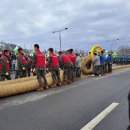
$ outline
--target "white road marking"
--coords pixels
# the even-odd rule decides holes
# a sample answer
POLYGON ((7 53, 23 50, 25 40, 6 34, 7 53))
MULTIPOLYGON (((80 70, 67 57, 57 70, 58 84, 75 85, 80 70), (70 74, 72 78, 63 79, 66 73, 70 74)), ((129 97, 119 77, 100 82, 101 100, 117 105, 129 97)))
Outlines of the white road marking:
POLYGON ((91 130, 97 126, 106 116, 116 108, 119 104, 120 103, 113 103, 109 106, 103 111, 92 120, 85 126, 80 130, 91 130))

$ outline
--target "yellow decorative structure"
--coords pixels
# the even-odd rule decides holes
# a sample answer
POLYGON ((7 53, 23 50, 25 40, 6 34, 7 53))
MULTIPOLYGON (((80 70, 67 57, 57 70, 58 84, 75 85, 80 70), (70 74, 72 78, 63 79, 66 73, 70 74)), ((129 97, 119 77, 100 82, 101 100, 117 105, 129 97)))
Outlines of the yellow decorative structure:
MULTIPOLYGON (((32 91, 37 90, 37 89, 39 85, 38 81, 37 81, 36 77, 27 77, 29 78, 25 78, 9 81, 4 81, 0 83, 0 97, 4 97, 18 94, 32 91)), ((47 81, 48 81, 48 85, 51 86, 52 84, 52 78, 50 73, 46 75, 47 81)), ((63 71, 60 72, 61 81, 63 81, 63 71)))
POLYGON ((102 48, 98 45, 96 45, 92 47, 90 51, 91 53, 91 55, 86 56, 82 59, 81 68, 82 74, 86 75, 94 73, 93 72, 93 66, 92 62, 94 58, 94 52, 96 51, 101 52, 102 50, 102 48), (91 68, 89 69, 87 69, 87 64, 91 64, 91 68))
POLYGON ((101 46, 97 45, 96 45, 92 47, 90 51, 91 53, 91 55, 93 55, 95 51, 101 52, 103 50, 101 46))

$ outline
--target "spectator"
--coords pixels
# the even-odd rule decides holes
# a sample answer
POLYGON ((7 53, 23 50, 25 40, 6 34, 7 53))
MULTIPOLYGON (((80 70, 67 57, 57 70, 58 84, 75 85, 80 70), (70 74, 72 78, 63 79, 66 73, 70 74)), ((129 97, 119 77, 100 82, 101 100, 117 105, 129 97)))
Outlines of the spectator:
POLYGON ((76 53, 76 65, 75 63, 76 69, 76 76, 78 79, 81 75, 81 58, 78 53, 77 55, 76 53))
POLYGON ((94 67, 94 75, 92 76, 101 76, 101 74, 100 69, 101 71, 100 67, 101 63, 100 65, 100 58, 96 52, 94 54, 94 59, 93 63, 94 67))
POLYGON ((108 73, 112 72, 112 56, 110 52, 109 52, 108 56, 106 60, 107 65, 107 69, 108 73))
POLYGON ((18 55, 17 53, 15 60, 15 79, 19 78, 18 65, 18 60, 17 59, 18 55))
POLYGON ((101 69, 101 75, 104 75, 106 72, 105 62, 105 58, 104 51, 101 51, 100 57, 101 69))

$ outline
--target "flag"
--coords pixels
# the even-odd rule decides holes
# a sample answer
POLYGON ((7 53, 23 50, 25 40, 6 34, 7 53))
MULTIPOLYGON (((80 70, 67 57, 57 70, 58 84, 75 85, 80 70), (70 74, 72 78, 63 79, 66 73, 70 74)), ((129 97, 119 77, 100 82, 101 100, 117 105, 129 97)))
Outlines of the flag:
POLYGON ((30 56, 33 56, 35 52, 35 50, 32 50, 30 54, 30 56))
POLYGON ((44 55, 47 57, 51 56, 50 55, 49 51, 46 51, 48 52, 44 55))
POLYGON ((15 56, 17 53, 18 55, 18 46, 16 46, 13 51, 14 51, 15 56))

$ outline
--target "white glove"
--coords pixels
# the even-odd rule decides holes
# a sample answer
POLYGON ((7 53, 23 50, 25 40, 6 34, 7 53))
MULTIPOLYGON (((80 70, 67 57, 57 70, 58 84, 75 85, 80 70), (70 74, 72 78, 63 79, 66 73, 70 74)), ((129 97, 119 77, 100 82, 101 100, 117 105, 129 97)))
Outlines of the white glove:
POLYGON ((10 73, 6 72, 6 76, 10 75, 8 74, 10 73))
POLYGON ((36 69, 33 69, 33 73, 37 72, 36 71, 36 69))

